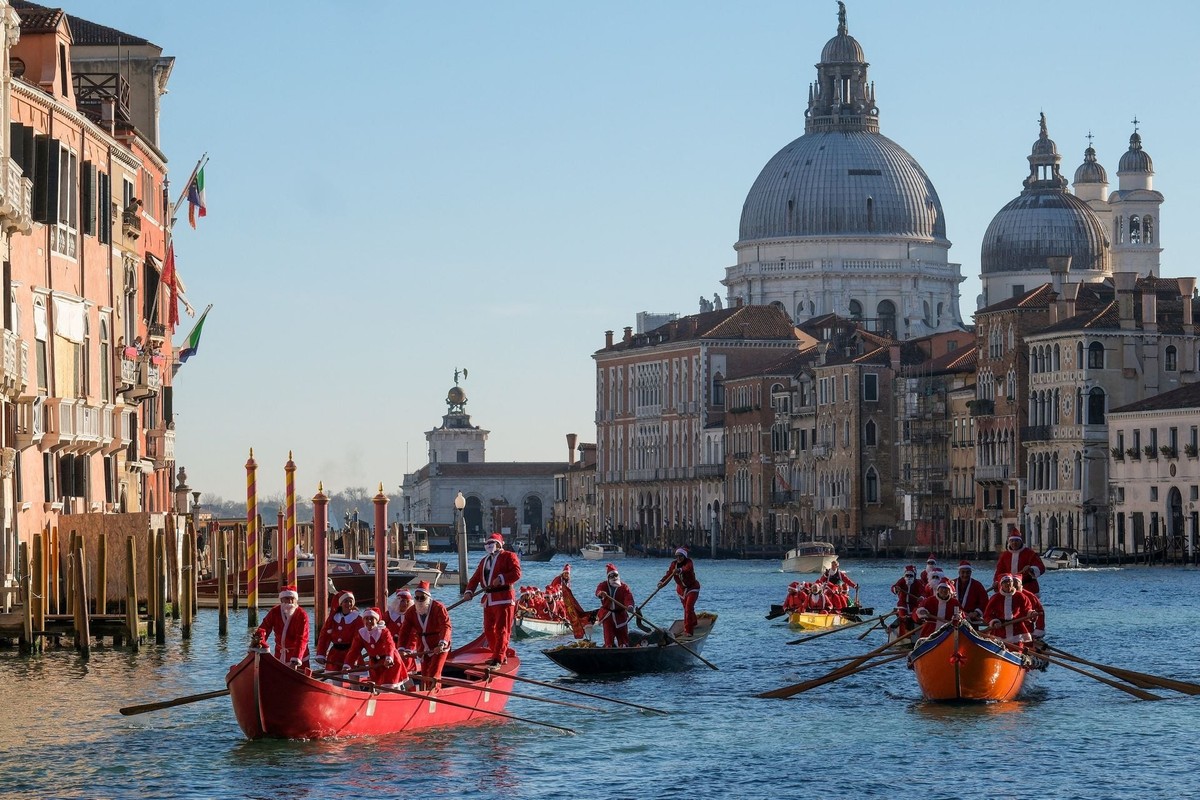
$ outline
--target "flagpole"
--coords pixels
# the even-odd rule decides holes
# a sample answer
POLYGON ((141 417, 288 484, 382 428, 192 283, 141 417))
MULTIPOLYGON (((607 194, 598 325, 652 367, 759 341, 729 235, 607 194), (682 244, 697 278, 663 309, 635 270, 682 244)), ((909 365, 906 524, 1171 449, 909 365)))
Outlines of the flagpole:
POLYGON ((192 172, 184 185, 184 187, 177 200, 173 205, 171 211, 171 227, 173 225, 179 210, 186 199, 190 187, 193 181, 201 169, 206 165, 208 158, 206 151, 198 161, 192 172))

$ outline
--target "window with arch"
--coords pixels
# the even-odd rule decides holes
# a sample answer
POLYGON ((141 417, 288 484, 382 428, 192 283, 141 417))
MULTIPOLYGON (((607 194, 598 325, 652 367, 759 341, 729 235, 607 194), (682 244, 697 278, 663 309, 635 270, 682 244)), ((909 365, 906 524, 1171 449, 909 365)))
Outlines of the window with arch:
POLYGON ((1106 399, 1104 391, 1098 387, 1094 387, 1089 393, 1087 399, 1087 416, 1086 423, 1092 425, 1099 425, 1105 423, 1106 399))
POLYGON ((874 467, 869 467, 864 480, 864 491, 866 502, 871 503, 879 503, 879 479, 874 467))
POLYGON ((83 397, 90 393, 90 376, 91 328, 89 320, 85 313, 84 320, 83 339, 81 343, 75 346, 74 351, 75 362, 74 367, 76 390, 78 396, 83 397))
POLYGON ((34 300, 33 316, 34 320, 35 350, 35 362, 37 385, 40 394, 48 395, 48 319, 44 298, 39 297, 34 300))
POLYGON ((864 444, 867 446, 877 446, 877 437, 878 435, 876 423, 872 420, 868 420, 864 429, 864 444))
POLYGON ((879 333, 895 334, 896 330, 896 308, 894 303, 889 300, 883 300, 877 305, 876 316, 878 320, 879 333))
POLYGON ((853 299, 849 301, 848 311, 850 319, 855 320, 861 320, 863 317, 863 309, 860 301, 853 299))
POLYGON ((1177 358, 1177 348, 1173 345, 1166 347, 1164 354, 1164 367, 1166 371, 1172 372, 1177 371, 1178 367, 1177 358))
POLYGON ((1141 242, 1141 221, 1139 215, 1131 215, 1129 222, 1129 241, 1133 244, 1137 244, 1141 242))
POLYGON ((1152 216, 1146 215, 1142 221, 1142 236, 1144 243, 1149 245, 1154 243, 1154 224, 1152 216))
POLYGON ((713 376, 712 387, 712 402, 714 406, 725 406, 725 395, 724 378, 722 373, 718 372, 713 376))
POLYGON ((1099 342, 1093 342, 1088 346, 1087 353, 1087 367, 1090 369, 1104 369, 1104 346, 1099 342))

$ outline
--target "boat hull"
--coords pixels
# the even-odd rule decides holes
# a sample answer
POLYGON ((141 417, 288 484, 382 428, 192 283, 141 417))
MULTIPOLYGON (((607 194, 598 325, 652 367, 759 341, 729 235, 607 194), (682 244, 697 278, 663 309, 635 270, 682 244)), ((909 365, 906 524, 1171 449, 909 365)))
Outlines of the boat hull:
POLYGON ((822 542, 806 542, 789 551, 781 564, 782 572, 803 573, 820 573, 829 568, 836 557, 836 551, 832 543, 822 542))
MULTIPOLYGON (((358 607, 365 608, 383 604, 375 602, 375 577, 373 573, 351 573, 347 574, 330 574, 329 577, 337 591, 349 591, 354 594, 358 607)), ((278 602, 277 597, 279 590, 277 563, 271 562, 259 568, 258 599, 260 607, 269 607, 278 602)), ((197 582, 197 606, 201 608, 218 608, 220 595, 217 579, 210 578, 197 582)), ((247 601, 246 574, 244 570, 240 574, 228 576, 227 593, 230 605, 237 604, 244 607, 247 601)), ((301 605, 311 607, 315 605, 314 592, 314 578, 312 574, 302 574, 297 577, 297 591, 301 605)), ((412 573, 389 571, 387 581, 389 594, 410 583, 416 576, 412 573)))
POLYGON ((820 630, 838 627, 849 624, 849 620, 837 613, 813 612, 792 612, 789 616, 789 626, 801 630, 820 630))
MULTIPOLYGON (((657 642, 663 638, 656 633, 642 638, 637 645, 626 648, 596 646, 589 642, 578 642, 542 651, 546 656, 564 668, 580 676, 596 676, 666 672, 686 670, 699 663, 693 654, 678 644, 657 642)), ((698 615, 698 624, 692 637, 685 637, 681 640, 695 653, 702 653, 704 644, 717 618, 716 614, 705 612, 698 615)), ((676 620, 669 630, 672 637, 682 637, 683 620, 676 620)))
POLYGON ((585 560, 606 561, 612 561, 622 559, 625 557, 624 549, 617 545, 599 544, 592 543, 586 545, 580 549, 580 554, 585 560))
POLYGON ((1029 668, 1027 660, 1019 654, 1011 651, 997 640, 980 634, 965 622, 945 625, 928 638, 920 640, 914 645, 909 661, 923 695, 929 700, 943 702, 969 702, 1006 701, 1015 699, 1022 689, 1029 668))
MULTIPOLYGON (((497 718, 491 713, 504 710, 508 696, 490 690, 510 691, 519 662, 514 653, 486 684, 481 680, 476 687, 443 686, 438 694, 416 693, 407 694, 376 693, 316 679, 303 671, 296 671, 276 659, 266 650, 254 650, 229 670, 226 680, 237 722, 248 739, 274 738, 287 739, 315 739, 372 736, 497 718), (446 705, 442 699, 468 708, 446 705)), ((481 638, 452 653, 442 673, 448 676, 466 677, 465 668, 481 666, 490 655, 481 638)))
POLYGON ((514 624, 513 635, 519 638, 529 638, 567 635, 572 633, 571 625, 567 622, 563 621, 543 619, 519 613, 514 624))

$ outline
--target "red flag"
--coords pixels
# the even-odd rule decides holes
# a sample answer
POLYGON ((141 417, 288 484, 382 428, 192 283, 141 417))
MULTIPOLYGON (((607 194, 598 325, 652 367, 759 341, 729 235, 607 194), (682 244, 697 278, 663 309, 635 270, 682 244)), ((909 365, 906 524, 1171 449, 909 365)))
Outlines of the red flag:
POLYGON ((178 304, 178 293, 173 243, 168 246, 166 258, 162 272, 162 281, 168 286, 168 321, 172 329, 179 323, 178 304))

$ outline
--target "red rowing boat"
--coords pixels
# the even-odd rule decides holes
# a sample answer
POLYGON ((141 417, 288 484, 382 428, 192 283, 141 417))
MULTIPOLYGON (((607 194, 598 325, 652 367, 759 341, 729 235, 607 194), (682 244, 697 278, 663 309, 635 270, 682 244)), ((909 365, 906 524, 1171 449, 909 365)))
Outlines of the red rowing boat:
POLYGON ((229 670, 226 680, 237 722, 248 738, 312 739, 369 736, 490 719, 505 707, 508 697, 489 690, 510 691, 520 662, 512 650, 506 664, 484 677, 466 669, 481 670, 491 654, 482 636, 452 653, 442 671, 445 676, 471 681, 471 686, 443 685, 437 693, 415 692, 400 694, 316 679, 281 662, 266 651, 254 650, 229 670))
POLYGON ((1007 701, 1013 699, 1019 694, 1030 669, 1044 668, 1044 662, 1011 650, 1001 641, 978 632, 968 623, 962 620, 945 624, 928 637, 916 642, 908 661, 924 696, 931 701, 1007 701))

